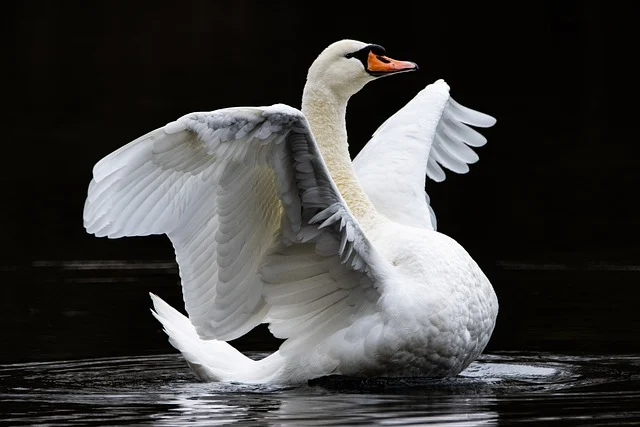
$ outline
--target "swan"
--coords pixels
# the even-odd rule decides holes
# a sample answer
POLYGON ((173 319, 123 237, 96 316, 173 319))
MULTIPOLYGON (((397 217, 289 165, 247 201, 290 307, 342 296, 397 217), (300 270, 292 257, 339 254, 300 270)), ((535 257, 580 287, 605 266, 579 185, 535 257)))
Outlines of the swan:
POLYGON ((427 86, 379 127, 353 163, 349 156, 346 125, 347 101, 370 81, 418 69, 416 63, 391 59, 380 45, 345 39, 327 46, 310 66, 303 92, 301 110, 282 104, 259 107, 236 107, 190 113, 119 148, 95 164, 82 216, 87 233, 106 238, 166 234, 174 246, 187 317, 152 293, 153 313, 199 380, 207 381, 295 385, 326 374, 366 377, 441 377, 457 375, 483 352, 492 334, 498 313, 498 301, 492 285, 476 262, 458 242, 436 230, 435 218, 425 191, 425 176, 440 182, 446 177, 442 167, 463 174, 478 157, 470 147, 483 145, 487 139, 472 127, 490 127, 496 122, 493 117, 458 104, 450 97, 448 85, 441 79, 427 86), (278 350, 260 360, 250 359, 228 343, 266 322, 273 336, 284 339, 278 350))

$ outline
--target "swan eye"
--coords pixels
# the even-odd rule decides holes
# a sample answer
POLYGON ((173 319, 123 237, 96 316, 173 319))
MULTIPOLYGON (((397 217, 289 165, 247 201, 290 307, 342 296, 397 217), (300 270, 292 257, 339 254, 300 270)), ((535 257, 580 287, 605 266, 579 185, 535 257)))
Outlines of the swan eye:
POLYGON ((372 53, 377 56, 385 55, 386 51, 382 46, 374 44, 366 46, 358 51, 345 54, 345 58, 350 58, 354 57, 359 59, 364 62, 370 53, 372 53))

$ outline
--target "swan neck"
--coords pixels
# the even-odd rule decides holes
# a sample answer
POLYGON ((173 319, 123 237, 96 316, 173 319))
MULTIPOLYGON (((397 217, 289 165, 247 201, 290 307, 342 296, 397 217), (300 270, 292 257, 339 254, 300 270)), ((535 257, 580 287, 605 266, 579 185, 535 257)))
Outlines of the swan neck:
POLYGON ((346 123, 346 110, 349 97, 341 96, 328 88, 308 85, 303 92, 302 111, 307 119, 324 161, 342 197, 346 202, 351 212, 361 223, 377 213, 375 209, 358 180, 353 169, 348 143, 346 123))

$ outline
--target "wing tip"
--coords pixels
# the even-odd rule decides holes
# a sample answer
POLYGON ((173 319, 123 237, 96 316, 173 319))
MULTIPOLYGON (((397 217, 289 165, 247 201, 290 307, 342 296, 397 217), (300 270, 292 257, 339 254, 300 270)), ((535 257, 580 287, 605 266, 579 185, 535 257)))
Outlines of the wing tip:
POLYGON ((483 128, 488 128, 494 126, 498 122, 496 118, 486 113, 464 106, 451 97, 449 100, 449 106, 456 119, 463 123, 476 127, 483 128))

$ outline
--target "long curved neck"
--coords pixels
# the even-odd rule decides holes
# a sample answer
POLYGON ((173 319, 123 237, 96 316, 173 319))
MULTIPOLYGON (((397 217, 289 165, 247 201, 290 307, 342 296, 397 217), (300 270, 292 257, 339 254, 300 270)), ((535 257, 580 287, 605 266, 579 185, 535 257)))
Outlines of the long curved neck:
POLYGON ((302 112, 306 116, 325 162, 334 181, 352 213, 361 224, 377 215, 376 210, 357 179, 352 164, 348 145, 346 123, 346 110, 348 97, 341 97, 329 88, 318 84, 312 84, 308 82, 304 89, 302 103, 302 112))

